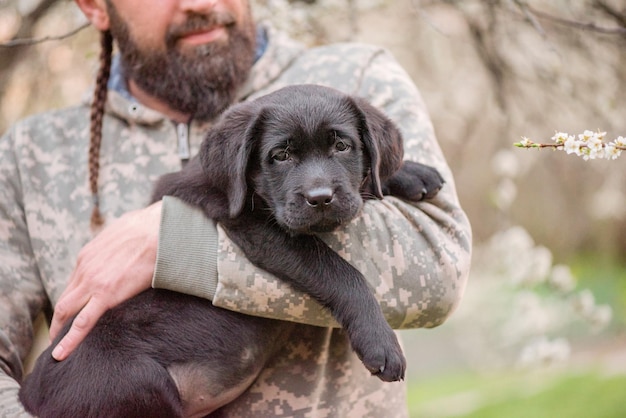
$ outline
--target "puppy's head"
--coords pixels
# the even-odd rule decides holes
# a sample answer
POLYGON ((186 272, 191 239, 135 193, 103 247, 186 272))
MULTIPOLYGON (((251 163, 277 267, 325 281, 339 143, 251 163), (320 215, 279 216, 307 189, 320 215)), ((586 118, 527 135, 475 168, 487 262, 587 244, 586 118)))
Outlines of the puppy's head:
POLYGON ((237 105, 226 114, 219 129, 227 139, 232 160, 228 162, 229 180, 229 203, 231 216, 236 216, 243 208, 248 196, 253 193, 262 199, 282 227, 293 233, 305 233, 329 231, 352 220, 361 209, 364 197, 382 198, 381 182, 395 172, 402 162, 402 141, 399 131, 384 115, 364 100, 352 97, 330 88, 311 85, 301 85, 288 87, 253 101, 237 105))

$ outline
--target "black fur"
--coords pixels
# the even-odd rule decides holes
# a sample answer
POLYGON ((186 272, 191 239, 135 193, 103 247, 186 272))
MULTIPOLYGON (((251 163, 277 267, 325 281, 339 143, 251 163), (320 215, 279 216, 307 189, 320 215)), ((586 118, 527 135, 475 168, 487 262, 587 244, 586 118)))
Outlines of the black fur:
MULTIPOLYGON (((444 183, 437 170, 414 162, 403 162, 402 137, 393 123, 367 102, 325 87, 305 85, 288 87, 258 99, 233 106, 208 134, 198 155, 182 171, 163 176, 156 185, 153 201, 169 194, 202 208, 207 216, 219 221, 250 261, 310 295, 329 310, 346 331, 353 348, 370 372, 386 382, 404 378, 406 359, 363 276, 315 236, 315 232, 330 231, 351 221, 360 211, 364 198, 383 198, 383 192, 414 200, 432 197, 444 183)), ((209 301, 168 291, 151 289, 107 312, 84 341, 64 362, 55 362, 47 349, 21 388, 20 399, 28 411, 41 417, 172 417, 208 414, 236 397, 250 385, 276 347, 276 341, 290 333, 292 324, 248 316, 213 307, 209 301)))

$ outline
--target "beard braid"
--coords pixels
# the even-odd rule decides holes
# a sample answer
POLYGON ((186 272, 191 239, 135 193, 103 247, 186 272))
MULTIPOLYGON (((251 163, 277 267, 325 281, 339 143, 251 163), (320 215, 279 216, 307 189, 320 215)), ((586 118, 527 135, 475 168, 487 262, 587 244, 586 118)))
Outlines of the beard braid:
POLYGON ((111 33, 116 40, 120 51, 122 67, 126 78, 133 80, 141 89, 168 104, 171 108, 191 116, 195 119, 202 121, 212 120, 236 100, 237 92, 247 78, 254 61, 256 41, 254 25, 250 19, 239 26, 233 16, 228 13, 214 13, 210 15, 191 14, 184 24, 169 28, 165 40, 165 51, 149 50, 140 47, 131 37, 128 26, 117 12, 114 6, 107 1, 111 25, 111 33), (208 29, 217 25, 224 26, 228 35, 227 42, 216 41, 187 50, 176 49, 177 40, 184 34, 194 30, 208 29))

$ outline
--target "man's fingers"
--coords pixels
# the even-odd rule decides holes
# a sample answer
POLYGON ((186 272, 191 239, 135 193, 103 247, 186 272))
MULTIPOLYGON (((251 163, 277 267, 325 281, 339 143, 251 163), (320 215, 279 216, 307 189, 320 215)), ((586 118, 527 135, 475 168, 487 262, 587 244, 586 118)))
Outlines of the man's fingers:
POLYGON ((69 286, 63 293, 55 307, 53 317, 50 326, 50 339, 54 340, 66 322, 73 316, 82 309, 83 309, 89 300, 89 296, 77 288, 71 290, 69 286))
POLYGON ((78 256, 76 265, 68 281, 67 286, 61 295, 55 307, 53 317, 50 326, 50 339, 54 340, 66 322, 84 308, 92 295, 87 291, 88 288, 85 279, 90 277, 86 271, 86 264, 90 264, 90 258, 86 256, 93 242, 89 242, 81 251, 78 256))
POLYGON ((60 361, 65 359, 83 340, 95 325, 97 321, 107 309, 95 299, 92 298, 78 314, 73 321, 71 327, 65 336, 59 342, 52 351, 52 355, 56 360, 60 361))

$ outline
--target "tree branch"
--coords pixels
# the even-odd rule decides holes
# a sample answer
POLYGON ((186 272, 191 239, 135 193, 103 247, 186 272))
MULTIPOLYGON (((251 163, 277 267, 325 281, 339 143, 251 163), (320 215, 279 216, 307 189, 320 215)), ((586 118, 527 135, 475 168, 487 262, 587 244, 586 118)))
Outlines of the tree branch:
POLYGON ((617 21, 620 26, 626 27, 626 9, 624 12, 620 12, 604 1, 602 0, 596 0, 594 3, 595 6, 610 16, 616 21, 617 21))
MULTIPOLYGON (((22 57, 25 50, 22 45, 9 48, 0 48, 0 92, 5 92, 6 88, 11 72, 11 70, 22 57)), ((42 0, 30 13, 22 17, 22 22, 20 27, 13 39, 26 38, 30 37, 36 24, 58 0, 42 0)))
POLYGON ((493 4, 485 4, 486 9, 485 14, 488 18, 488 28, 484 29, 480 23, 474 18, 468 14, 464 13, 466 22, 474 45, 479 57, 483 63, 489 74, 494 87, 495 98, 500 108, 504 111, 507 107, 507 102, 504 91, 505 87, 506 74, 511 72, 510 68, 498 50, 498 46, 494 37, 489 35, 494 33, 494 28, 497 23, 494 6, 493 4))
POLYGON ((42 38, 15 38, 9 41, 4 42, 0 42, 0 48, 6 48, 20 46, 32 45, 50 41, 58 40, 62 40, 72 36, 84 29, 90 26, 91 22, 85 22, 84 24, 71 31, 59 36, 46 36, 42 38))
MULTIPOLYGON (((536 9, 528 4, 526 1, 516 0, 515 3, 521 8, 525 15, 529 13, 538 18, 550 21, 554 23, 579 29, 592 31, 604 34, 626 36, 626 27, 620 26, 611 28, 600 26, 592 22, 582 22, 563 18, 546 13, 536 9)), ((598 2, 598 4, 603 4, 602 2, 598 2)))

